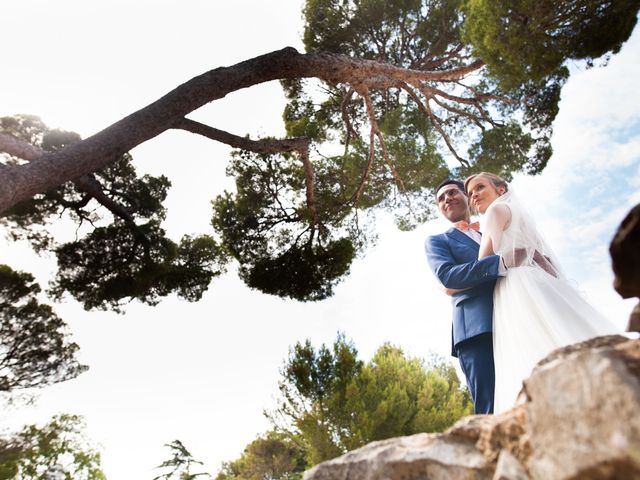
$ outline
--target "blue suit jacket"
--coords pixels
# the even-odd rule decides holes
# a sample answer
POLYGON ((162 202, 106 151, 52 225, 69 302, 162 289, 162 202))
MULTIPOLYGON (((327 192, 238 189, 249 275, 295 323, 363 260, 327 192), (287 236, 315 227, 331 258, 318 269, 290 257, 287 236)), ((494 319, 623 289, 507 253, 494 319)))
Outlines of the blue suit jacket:
POLYGON ((473 240, 456 228, 451 228, 445 233, 428 237, 425 243, 425 248, 428 262, 432 270, 445 287, 457 289, 469 289, 452 296, 453 312, 452 339, 452 355, 457 357, 456 348, 457 344, 469 338, 492 331, 493 299, 493 291, 498 274, 500 256, 494 255, 478 260, 479 245, 473 240))

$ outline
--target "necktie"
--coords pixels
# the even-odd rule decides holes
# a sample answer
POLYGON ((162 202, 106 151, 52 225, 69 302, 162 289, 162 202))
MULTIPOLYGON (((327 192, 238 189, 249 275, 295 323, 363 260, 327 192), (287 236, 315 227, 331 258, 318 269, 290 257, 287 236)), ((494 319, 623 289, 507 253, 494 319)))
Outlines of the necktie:
POLYGON ((470 224, 466 221, 462 220, 453 225, 457 228, 462 231, 466 231, 471 230, 479 231, 480 227, 480 226, 479 222, 474 222, 470 224))

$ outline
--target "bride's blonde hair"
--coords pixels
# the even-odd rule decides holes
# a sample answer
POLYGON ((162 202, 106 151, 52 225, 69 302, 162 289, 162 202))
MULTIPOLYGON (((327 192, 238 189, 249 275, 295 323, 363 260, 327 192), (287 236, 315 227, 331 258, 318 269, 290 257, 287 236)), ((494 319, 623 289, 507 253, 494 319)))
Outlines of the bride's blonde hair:
POLYGON ((509 191, 508 190, 508 183, 501 177, 495 174, 488 172, 482 172, 469 176, 464 182, 464 191, 468 196, 468 183, 475 178, 479 177, 483 177, 487 179, 496 189, 503 187, 505 192, 509 191))

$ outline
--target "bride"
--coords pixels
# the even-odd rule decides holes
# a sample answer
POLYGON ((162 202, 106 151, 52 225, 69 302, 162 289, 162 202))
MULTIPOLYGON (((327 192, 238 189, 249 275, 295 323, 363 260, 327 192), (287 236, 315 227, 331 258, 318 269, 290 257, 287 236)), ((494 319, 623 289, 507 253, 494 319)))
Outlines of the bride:
POLYGON ((495 254, 500 255, 508 268, 505 276, 498 278, 494 292, 493 335, 495 370, 495 392, 494 411, 498 413, 512 407, 521 388, 522 381, 528 377, 536 363, 556 348, 588 339, 595 336, 616 333, 620 331, 583 299, 562 274, 557 260, 536 229, 533 219, 526 211, 501 177, 491 173, 482 172, 467 178, 464 185, 471 204, 479 213, 484 214, 479 258, 495 254))

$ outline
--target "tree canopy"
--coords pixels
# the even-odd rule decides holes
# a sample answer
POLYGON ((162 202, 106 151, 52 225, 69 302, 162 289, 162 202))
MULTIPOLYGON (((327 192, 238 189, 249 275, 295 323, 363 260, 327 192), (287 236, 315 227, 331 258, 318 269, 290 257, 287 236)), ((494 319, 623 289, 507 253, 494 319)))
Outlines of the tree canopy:
POLYGON ((277 408, 268 415, 276 426, 299 435, 311 465, 335 457, 372 441, 420 432, 442 431, 464 415, 471 413, 471 401, 468 393, 461 384, 453 366, 438 358, 427 364, 416 358, 407 357, 400 348, 387 344, 379 348, 368 363, 358 360, 356 347, 339 334, 333 345, 314 348, 309 340, 293 346, 282 370, 282 379, 279 384, 281 400, 277 408))
POLYGON ((380 347, 368 362, 360 360, 355 346, 339 334, 333 345, 314 347, 309 340, 294 345, 284 363, 279 384, 281 396, 275 409, 266 413, 275 428, 251 442, 239 459, 224 464, 217 478, 221 480, 293 479, 300 478, 304 471, 314 465, 376 440, 417 433, 442 431, 463 416, 472 413, 472 403, 469 393, 459 380, 454 367, 441 359, 434 358, 429 362, 407 356, 400 348, 387 344, 380 347))
POLYGON ((5 157, 0 172, 0 212, 11 235, 31 241, 36 250, 54 250, 60 267, 51 292, 58 299, 70 293, 88 309, 119 309, 133 298, 153 305, 171 292, 195 301, 232 258, 238 262, 240 275, 249 286, 271 294, 303 300, 319 300, 332 294, 334 286, 348 273, 351 262, 371 240, 373 212, 382 209, 395 213, 400 228, 410 228, 433 214, 432 187, 445 176, 461 177, 477 170, 490 170, 509 178, 515 172, 539 173, 551 157, 550 139, 562 87, 567 78, 566 59, 581 59, 588 63, 618 51, 635 26, 639 0, 615 2, 564 0, 559 2, 455 0, 360 0, 308 0, 303 7, 305 54, 287 48, 197 76, 151 104, 84 140, 70 132, 50 131, 36 117, 22 116, 1 119, 0 148, 5 157), (235 147, 227 173, 235 178, 236 191, 223 193, 214 200, 212 232, 172 241, 161 228, 169 179, 136 174, 129 150, 170 129, 185 130, 235 147), (289 138, 252 140, 187 118, 191 112, 234 91, 272 80, 281 80, 288 101, 283 116, 289 138), (63 214, 78 224, 81 235, 74 241, 58 245, 43 227, 63 214))
POLYGON ((210 475, 204 472, 198 473, 193 473, 192 468, 197 465, 201 465, 203 463, 194 459, 192 455, 180 440, 175 440, 165 446, 170 450, 171 454, 170 458, 161 463, 157 468, 166 471, 156 477, 152 480, 194 480, 198 478, 211 478, 210 475))
MULTIPOLYGON (((129 154, 123 154, 120 158, 92 174, 21 202, 6 211, 0 220, 13 238, 29 240, 36 251, 54 251, 58 261, 58 273, 49 292, 56 298, 61 298, 64 293, 70 293, 88 309, 94 308, 119 310, 124 299, 136 299, 151 304, 157 303, 159 297, 175 292, 180 296, 192 300, 199 299, 213 277, 221 274, 222 268, 218 260, 221 255, 220 248, 211 236, 183 237, 178 245, 167 237, 160 224, 165 217, 164 201, 171 182, 165 177, 138 176, 129 154), (66 243, 56 242, 46 225, 65 216, 81 228, 86 227, 85 236, 66 243)), ((36 116, 22 116, 0 118, 3 131, 43 152, 55 152, 80 139, 77 134, 49 129, 36 116)), ((9 157, 10 164, 15 164, 17 158, 9 157)))
POLYGON ((85 371, 87 367, 80 364, 76 358, 78 345, 68 339, 66 323, 55 314, 50 306, 39 303, 35 295, 41 290, 31 274, 23 272, 17 272, 5 265, 0 265, 0 392, 12 392, 18 389, 41 387, 54 383, 71 379, 85 371))
POLYGON ((215 480, 261 480, 265 479, 294 480, 302 479, 303 472, 307 469, 307 464, 304 450, 299 440, 287 432, 280 432, 273 430, 257 438, 248 445, 241 456, 237 460, 230 462, 225 462, 215 480))
POLYGON ((530 81, 538 81, 558 70, 567 59, 585 60, 591 64, 600 57, 617 53, 631 34, 637 22, 638 0, 567 0, 559 2, 548 0, 535 1, 529 0, 504 1, 468 0, 464 8, 465 17, 464 36, 473 46, 474 53, 488 64, 490 72, 506 86, 512 86, 530 81))
POLYGON ((29 425, 14 435, 0 437, 0 479, 38 480, 49 478, 48 474, 55 472, 56 476, 50 478, 63 478, 67 480, 102 480, 107 479, 100 467, 101 458, 99 453, 84 436, 84 424, 81 417, 63 414, 54 416, 46 426, 29 425))

